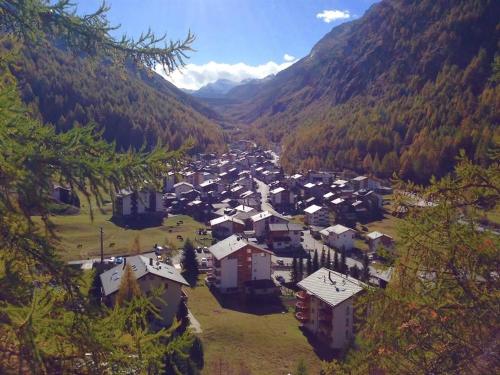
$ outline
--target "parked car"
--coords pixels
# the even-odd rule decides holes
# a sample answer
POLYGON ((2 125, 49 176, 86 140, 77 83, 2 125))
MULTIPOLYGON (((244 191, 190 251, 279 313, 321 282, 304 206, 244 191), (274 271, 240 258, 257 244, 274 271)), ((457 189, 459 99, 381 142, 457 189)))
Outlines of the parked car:
POLYGON ((196 250, 196 251, 199 255, 200 253, 201 255, 202 249, 201 247, 197 247, 196 250))
POLYGON ((284 266, 284 260, 282 259, 277 259, 276 263, 281 266, 284 266))
POLYGON ((115 264, 122 264, 124 261, 124 257, 123 257, 119 256, 121 257, 116 257, 115 260, 115 264))
POLYGON ((208 254, 209 252, 209 251, 208 247, 204 247, 203 249, 203 253, 204 253, 208 254))
POLYGON ((202 258, 200 263, 202 267, 208 267, 208 262, 207 258, 203 257, 205 258, 202 258))
POLYGON ((285 283, 285 280, 283 276, 282 275, 278 275, 274 278, 281 284, 285 283))

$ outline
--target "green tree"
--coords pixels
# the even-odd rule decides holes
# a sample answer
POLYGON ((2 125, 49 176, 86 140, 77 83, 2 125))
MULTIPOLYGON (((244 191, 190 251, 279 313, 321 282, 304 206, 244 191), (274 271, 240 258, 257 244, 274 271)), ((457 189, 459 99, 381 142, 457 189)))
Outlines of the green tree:
POLYGON ((303 279, 304 277, 304 272, 303 268, 304 264, 304 260, 302 256, 303 255, 300 255, 298 261, 298 277, 299 281, 303 279))
POLYGON ((329 269, 331 269, 332 265, 331 258, 331 250, 328 250, 327 253, 325 268, 326 267, 329 269))
POLYGON ((356 264, 349 268, 349 274, 354 278, 359 280, 360 278, 360 270, 359 268, 356 264))
POLYGON ((296 284, 300 281, 299 277, 299 273, 298 266, 297 258, 294 254, 292 262, 291 275, 291 279, 294 284, 296 284))
POLYGON ((320 261, 319 264, 320 264, 320 268, 326 266, 326 252, 324 246, 321 253, 320 261))
MULTIPOLYGON (((423 209, 412 208, 401 225, 397 252, 399 256, 395 262, 391 280, 386 289, 368 291, 365 302, 358 306, 362 322, 358 341, 362 344, 360 351, 355 351, 343 367, 348 372, 362 364, 385 373, 436 373, 447 374, 466 373, 485 374, 498 372, 498 362, 492 354, 497 348, 498 307, 500 282, 497 276, 500 254, 500 241, 497 235, 478 226, 478 222, 484 209, 497 207, 500 196, 500 178, 499 153, 495 151, 493 155, 495 161, 486 168, 473 164, 462 156, 453 174, 431 184, 427 189, 401 183, 400 188, 413 193, 434 204, 423 209)), ((401 195, 396 199, 403 204, 408 200, 408 195, 401 195)))
POLYGON ((342 249, 341 252, 341 257, 339 266, 340 270, 341 273, 346 274, 348 273, 348 267, 346 261, 346 253, 345 249, 342 249))
POLYGON ((307 258, 306 265, 306 271, 308 276, 312 274, 312 262, 310 254, 309 253, 307 258))
POLYGON ((334 251, 334 257, 333 268, 335 271, 340 272, 340 266, 339 261, 338 252, 335 248, 334 251))
POLYGON ((319 264, 318 253, 317 249, 315 249, 312 262, 312 271, 313 273, 317 271, 319 268, 319 264))
MULTIPOLYGON (((154 181, 165 172, 167 163, 181 154, 176 152, 167 153, 159 147, 153 147, 150 152, 116 152, 114 145, 104 142, 92 124, 57 133, 51 124, 43 124, 32 118, 28 109, 21 104, 15 80, 6 67, 17 58, 15 46, 0 58, 0 269, 9 271, 0 273, 1 286, 0 309, 1 358, 6 353, 16 361, 0 361, 0 372, 43 374, 75 372, 75 363, 81 362, 81 373, 131 372, 138 373, 159 373, 163 367, 162 362, 168 352, 160 343, 170 337, 170 332, 163 330, 151 332, 147 318, 158 313, 148 298, 139 295, 109 310, 91 308, 79 289, 81 279, 60 260, 54 246, 55 235, 50 215, 51 195, 53 183, 69 186, 87 201, 85 205, 92 207, 91 200, 101 207, 107 194, 111 196, 124 187, 138 188, 146 181, 154 181), (42 220, 31 220, 36 213, 42 220)), ((157 48, 158 38, 149 33, 135 41, 125 38, 119 41, 111 37, 104 5, 94 14, 82 17, 77 15, 68 1, 48 2, 39 0, 25 1, 6 0, 0 3, 0 20, 4 37, 17 38, 16 42, 37 43, 49 38, 63 40, 74 52, 114 59, 120 66, 127 58, 141 65, 154 66, 161 63, 168 72, 183 62, 180 54, 188 50, 192 37, 184 43, 174 43, 164 48, 157 48)), ((123 300, 134 294, 135 287, 122 289, 123 300)))
POLYGON ((198 263, 195 249, 189 237, 184 243, 182 257, 183 275, 186 279, 192 286, 196 285, 197 279, 199 274, 198 263))
POLYGON ((363 267, 361 271, 361 276, 360 274, 361 281, 366 282, 368 282, 370 278, 370 272, 369 267, 370 263, 369 258, 367 253, 365 252, 363 255, 362 263, 363 267))

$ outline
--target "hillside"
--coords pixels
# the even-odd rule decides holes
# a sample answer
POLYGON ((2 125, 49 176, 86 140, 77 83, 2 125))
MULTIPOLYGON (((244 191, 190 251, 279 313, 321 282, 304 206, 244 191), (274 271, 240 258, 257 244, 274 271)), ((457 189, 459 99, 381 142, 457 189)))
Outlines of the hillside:
MULTIPOLYGON (((103 130, 105 139, 116 142, 119 149, 138 148, 145 142, 150 147, 159 141, 173 148, 177 148, 190 137, 195 143, 194 152, 221 150, 225 147, 223 131, 218 124, 220 117, 213 111, 190 96, 184 93, 155 73, 147 70, 140 70, 131 65, 124 68, 118 68, 110 61, 99 62, 74 55, 62 48, 47 43, 42 46, 34 47, 25 47, 21 49, 21 58, 10 66, 12 72, 18 80, 23 99, 44 123, 52 123, 61 131, 95 121, 98 128, 103 130)), ((0 48, 7 49, 12 48, 10 42, 4 41, 0 48)))
POLYGON ((460 148, 477 162, 484 162, 493 140, 499 138, 499 112, 500 104, 498 81, 493 79, 493 63, 498 52, 500 3, 492 0, 461 1, 457 0, 385 0, 371 7, 362 18, 336 27, 314 46, 309 55, 266 82, 251 86, 241 85, 229 92, 227 96, 238 103, 225 109, 224 114, 236 122, 250 125, 249 132, 263 143, 270 141, 283 143, 285 150, 282 161, 287 170, 299 168, 349 168, 386 177, 395 171, 405 178, 425 183, 431 175, 441 176, 450 171, 460 148))

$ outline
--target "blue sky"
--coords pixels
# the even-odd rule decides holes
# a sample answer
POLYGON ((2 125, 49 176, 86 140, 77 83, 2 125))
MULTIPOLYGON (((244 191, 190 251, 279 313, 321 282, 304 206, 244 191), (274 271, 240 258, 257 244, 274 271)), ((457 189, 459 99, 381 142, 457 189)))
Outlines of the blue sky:
MULTIPOLYGON (((131 36, 137 36, 149 27, 158 34, 166 32, 169 38, 176 39, 183 38, 190 28, 197 38, 193 46, 197 51, 193 52, 183 73, 177 72, 167 79, 173 81, 177 86, 194 89, 220 78, 239 80, 252 77, 261 78, 268 74, 275 73, 307 54, 316 42, 336 25, 360 17, 376 0, 126 0, 106 0, 107 4, 111 7, 108 17, 113 25, 121 24, 121 28, 115 34, 120 35, 124 32, 131 36)), ((97 0, 77 0, 79 13, 90 12, 98 7, 101 1, 97 0)))

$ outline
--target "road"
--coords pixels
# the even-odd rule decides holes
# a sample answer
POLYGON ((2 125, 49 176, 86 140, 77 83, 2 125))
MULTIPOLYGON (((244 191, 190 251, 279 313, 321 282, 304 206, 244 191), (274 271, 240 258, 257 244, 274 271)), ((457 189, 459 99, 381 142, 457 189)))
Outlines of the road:
POLYGON ((269 192, 269 186, 263 182, 255 178, 254 179, 257 184, 257 190, 261 195, 261 199, 262 201, 261 206, 261 210, 264 211, 268 211, 275 215, 281 216, 283 216, 276 211, 275 211, 271 204, 268 202, 269 192))

